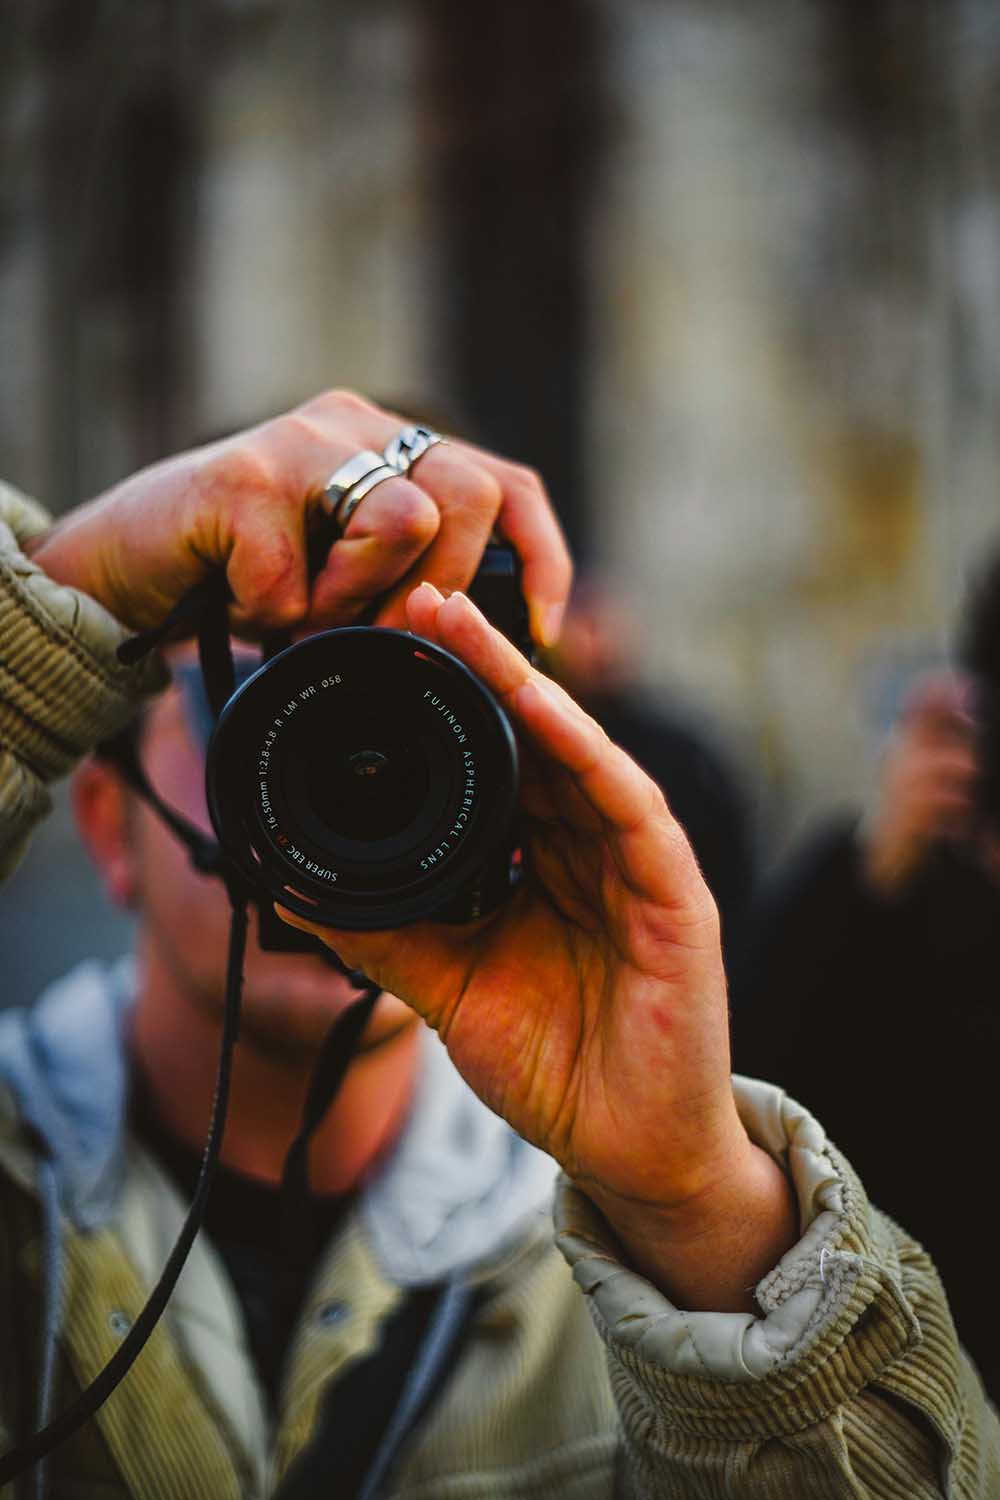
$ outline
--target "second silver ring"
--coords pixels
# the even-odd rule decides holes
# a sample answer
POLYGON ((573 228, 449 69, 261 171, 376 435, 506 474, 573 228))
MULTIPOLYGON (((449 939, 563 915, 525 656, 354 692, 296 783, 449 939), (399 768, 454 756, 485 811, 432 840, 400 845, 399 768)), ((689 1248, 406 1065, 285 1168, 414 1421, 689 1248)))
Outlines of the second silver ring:
POLYGON ((386 463, 371 471, 363 478, 350 488, 342 502, 336 518, 341 531, 345 530, 356 508, 374 487, 385 480, 401 477, 401 471, 391 464, 386 463))
POLYGON ((384 460, 396 469, 398 473, 405 476, 416 463, 421 458, 435 445, 447 443, 446 439, 429 427, 419 424, 413 424, 405 427, 387 443, 383 451, 384 460))

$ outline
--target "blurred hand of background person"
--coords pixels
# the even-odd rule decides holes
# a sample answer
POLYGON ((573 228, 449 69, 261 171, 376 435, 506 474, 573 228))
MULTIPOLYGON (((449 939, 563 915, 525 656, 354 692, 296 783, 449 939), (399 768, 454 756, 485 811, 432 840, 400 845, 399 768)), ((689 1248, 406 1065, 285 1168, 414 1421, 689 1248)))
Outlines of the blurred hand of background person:
POLYGON ((213 569, 223 567, 233 596, 232 624, 248 634, 300 625, 315 629, 347 624, 383 594, 375 624, 405 626, 405 594, 425 577, 447 593, 470 583, 494 528, 515 547, 522 564, 522 581, 536 642, 547 645, 557 637, 572 571, 568 551, 541 482, 532 471, 456 441, 431 447, 410 476, 386 479, 357 508, 318 576, 307 578, 307 528, 331 472, 364 448, 379 452, 406 422, 350 392, 332 390, 271 421, 149 467, 64 517, 28 547, 32 559, 58 582, 77 587, 102 603, 120 622, 137 630, 159 624, 186 593, 213 569))
POLYGON ((978 773, 974 721, 970 713, 971 683, 960 675, 938 672, 924 676, 910 692, 889 744, 875 794, 875 803, 861 831, 864 870, 871 885, 885 899, 898 895, 922 867, 929 852, 941 842, 962 842, 972 834, 971 817, 978 773))

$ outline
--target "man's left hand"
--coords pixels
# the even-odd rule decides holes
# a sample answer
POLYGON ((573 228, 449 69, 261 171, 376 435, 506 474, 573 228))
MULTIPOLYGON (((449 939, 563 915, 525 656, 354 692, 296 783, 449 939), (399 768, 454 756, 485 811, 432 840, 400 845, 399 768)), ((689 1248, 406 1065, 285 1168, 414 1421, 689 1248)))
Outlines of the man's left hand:
POLYGON ((686 838, 656 785, 561 689, 537 672, 461 593, 445 599, 428 583, 409 596, 410 628, 458 656, 483 680, 509 712, 525 751, 521 801, 526 831, 526 879, 503 909, 467 928, 428 923, 382 933, 335 932, 294 919, 419 1012, 442 1037, 458 1069, 478 1095, 526 1139, 552 1155, 602 1210, 637 1267, 690 1307, 751 1307, 748 1291, 796 1237, 789 1189, 778 1166, 751 1144, 737 1115, 730 1080, 727 1003, 717 912, 686 838))

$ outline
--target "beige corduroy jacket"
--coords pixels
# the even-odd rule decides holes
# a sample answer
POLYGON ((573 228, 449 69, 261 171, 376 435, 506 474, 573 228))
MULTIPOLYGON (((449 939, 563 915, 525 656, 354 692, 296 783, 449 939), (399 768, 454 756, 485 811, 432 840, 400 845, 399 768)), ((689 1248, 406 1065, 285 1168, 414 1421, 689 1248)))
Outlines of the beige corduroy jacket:
MULTIPOLYGON (((810 1115, 769 1085, 737 1079, 738 1106, 751 1134, 791 1174, 800 1204, 802 1238, 757 1288, 758 1316, 685 1312, 621 1262, 607 1227, 584 1195, 563 1180, 555 1193, 555 1236, 537 1228, 476 1269, 483 1289, 474 1323, 430 1417, 403 1454, 384 1493, 399 1500, 611 1500, 611 1496, 693 1500, 1000 1499, 1000 1427, 957 1343, 942 1289, 929 1258, 904 1232, 870 1206, 860 1183, 810 1115)), ((264 1417, 232 1290, 210 1245, 198 1243, 180 1296, 130 1374, 92 1423, 51 1461, 49 1494, 70 1498, 267 1496, 312 1429, 326 1388, 375 1342, 400 1293, 385 1274, 360 1218, 350 1221, 328 1251, 297 1328, 281 1416, 272 1431, 264 1417), (357 1316, 327 1324, 321 1314, 330 1305, 348 1305, 357 1316)), ((112 656, 123 631, 95 602, 53 584, 21 556, 17 542, 46 524, 40 509, 0 486, 0 861, 9 869, 47 804, 46 783, 131 712, 152 678, 119 669, 112 656)), ((98 1372, 145 1298, 177 1226, 181 1206, 162 1172, 135 1142, 128 1142, 119 1203, 110 1221, 96 1230, 67 1225, 56 1407, 98 1372)), ((4 1448, 18 1437, 31 1409, 41 1312, 37 1149, 13 1097, 0 1089, 0 1428, 4 1448)))

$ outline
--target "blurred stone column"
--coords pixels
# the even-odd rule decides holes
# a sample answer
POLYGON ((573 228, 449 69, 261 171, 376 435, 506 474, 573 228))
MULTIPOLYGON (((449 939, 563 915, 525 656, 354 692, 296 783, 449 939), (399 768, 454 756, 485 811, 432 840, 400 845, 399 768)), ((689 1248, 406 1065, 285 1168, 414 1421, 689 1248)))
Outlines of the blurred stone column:
POLYGON ((45 271, 46 434, 53 466, 46 493, 59 509, 173 448, 189 426, 190 356, 186 296, 193 230, 192 185, 197 163, 201 45, 199 0, 146 0, 124 12, 66 0, 48 5, 36 35, 44 83, 41 218, 45 271))
POLYGON ((924 412, 936 556, 940 559, 939 587, 942 614, 951 625, 965 595, 970 569, 1000 545, 1000 12, 992 0, 934 0, 930 7, 929 44, 935 64, 934 126, 928 137, 925 211, 930 260, 930 337, 924 412))
POLYGON ((607 19, 589 0, 512 0, 499 6, 471 6, 461 0, 435 0, 425 8, 427 71, 424 106, 425 132, 435 179, 434 217, 440 241, 438 317, 450 384, 460 408, 486 443, 542 471, 576 553, 586 548, 590 478, 585 406, 591 311, 590 239, 606 110, 603 67, 607 19))

